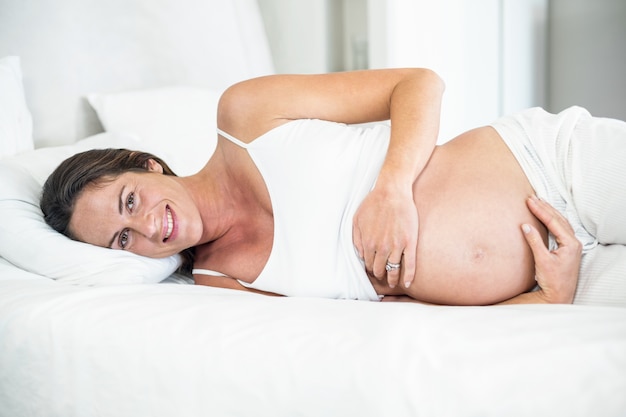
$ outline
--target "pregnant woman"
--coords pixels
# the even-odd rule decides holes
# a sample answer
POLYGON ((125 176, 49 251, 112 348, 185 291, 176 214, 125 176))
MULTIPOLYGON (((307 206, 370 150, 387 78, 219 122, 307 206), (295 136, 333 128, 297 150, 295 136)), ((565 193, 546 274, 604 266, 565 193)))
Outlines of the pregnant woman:
MULTIPOLYGON (((70 158, 58 167, 45 184, 42 205, 47 222, 57 230, 77 240, 152 257, 162 257, 194 249, 193 271, 195 283, 272 294, 373 300, 406 298, 439 304, 480 305, 508 302, 532 303, 541 302, 569 303, 574 299, 582 246, 598 244, 592 235, 580 237, 583 229, 567 198, 558 192, 568 184, 553 184, 559 176, 540 150, 525 156, 529 141, 554 142, 589 114, 575 107, 557 116, 535 109, 465 133, 442 145, 436 147, 443 83, 434 72, 423 69, 387 69, 315 75, 279 75, 258 78, 235 84, 221 96, 218 113, 219 140, 216 150, 202 170, 190 177, 176 177, 161 159, 141 152, 121 150, 89 151, 70 158), (541 125, 557 139, 529 137, 525 123, 528 119, 541 125), (361 127, 354 124, 391 119, 390 126, 361 127)), ((571 166, 556 155, 554 164, 571 166)))

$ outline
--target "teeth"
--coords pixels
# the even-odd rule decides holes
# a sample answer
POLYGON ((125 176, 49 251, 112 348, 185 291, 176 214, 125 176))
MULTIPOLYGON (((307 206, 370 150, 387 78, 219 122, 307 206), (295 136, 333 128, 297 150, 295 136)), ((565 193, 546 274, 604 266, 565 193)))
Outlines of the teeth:
POLYGON ((168 207, 167 209, 166 207, 167 221, 167 231, 164 240, 166 240, 171 236, 173 229, 173 220, 171 212, 168 207))

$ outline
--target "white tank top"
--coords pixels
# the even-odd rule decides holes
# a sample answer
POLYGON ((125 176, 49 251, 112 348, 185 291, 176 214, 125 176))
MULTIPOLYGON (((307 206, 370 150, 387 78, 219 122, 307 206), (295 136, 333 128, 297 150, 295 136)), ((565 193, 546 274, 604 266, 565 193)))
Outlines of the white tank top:
MULTIPOLYGON (((352 219, 361 202, 374 185, 386 154, 389 140, 389 126, 381 124, 373 127, 359 127, 318 120, 303 119, 291 121, 268 132, 247 144, 222 131, 217 130, 223 137, 246 149, 262 175, 272 202, 274 221, 274 233, 273 246, 267 263, 261 273, 252 284, 241 282, 245 286, 288 296, 302 296, 349 299, 380 300, 370 282, 352 241, 352 219)), ((193 274, 224 275, 214 271, 195 269, 193 274)))

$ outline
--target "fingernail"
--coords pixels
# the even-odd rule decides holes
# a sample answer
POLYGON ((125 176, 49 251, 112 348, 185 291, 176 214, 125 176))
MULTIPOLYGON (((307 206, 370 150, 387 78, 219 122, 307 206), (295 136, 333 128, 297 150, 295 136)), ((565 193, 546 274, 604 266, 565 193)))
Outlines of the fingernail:
POLYGON ((405 281, 404 284, 405 288, 409 288, 411 284, 411 282, 409 281, 405 281))
POLYGON ((523 232, 527 234, 528 233, 531 231, 531 227, 527 224, 523 224, 522 227, 523 232))

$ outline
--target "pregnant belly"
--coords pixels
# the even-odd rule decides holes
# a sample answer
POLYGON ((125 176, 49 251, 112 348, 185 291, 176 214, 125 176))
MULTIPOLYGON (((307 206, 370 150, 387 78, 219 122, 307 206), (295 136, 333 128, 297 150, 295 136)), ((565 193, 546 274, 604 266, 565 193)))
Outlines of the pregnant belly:
POLYGON ((497 303, 529 290, 535 285, 533 257, 521 230, 521 224, 530 223, 539 229, 547 240, 545 228, 528 210, 525 201, 534 191, 512 153, 492 128, 485 127, 468 132, 437 148, 429 163, 414 186, 414 193, 420 221, 415 281, 406 293, 416 299, 431 303, 469 305, 497 303))

